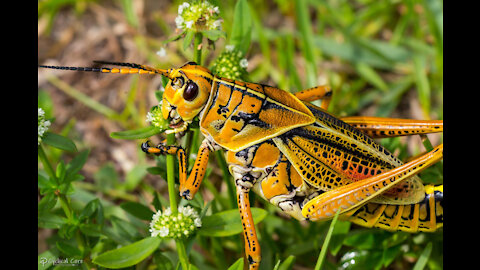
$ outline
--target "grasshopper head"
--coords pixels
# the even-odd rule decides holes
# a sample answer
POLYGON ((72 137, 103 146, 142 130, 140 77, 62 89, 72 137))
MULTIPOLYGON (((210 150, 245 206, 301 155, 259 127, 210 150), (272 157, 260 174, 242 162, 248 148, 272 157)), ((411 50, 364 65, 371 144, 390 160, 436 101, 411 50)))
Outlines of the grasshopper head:
POLYGON ((187 126, 187 123, 191 122, 194 117, 199 114, 207 102, 209 98, 213 76, 207 68, 200 66, 193 62, 189 62, 179 68, 169 70, 168 76, 170 79, 165 89, 162 102, 162 114, 165 119, 170 119, 170 127, 175 129, 177 132, 185 130, 187 126))

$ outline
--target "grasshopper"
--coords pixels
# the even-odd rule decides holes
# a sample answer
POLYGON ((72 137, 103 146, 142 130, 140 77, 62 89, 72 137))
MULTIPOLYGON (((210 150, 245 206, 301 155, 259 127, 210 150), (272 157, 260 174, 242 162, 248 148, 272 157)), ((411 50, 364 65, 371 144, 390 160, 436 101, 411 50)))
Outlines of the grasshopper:
POLYGON ((443 158, 443 144, 405 164, 371 138, 376 138, 443 132, 443 121, 398 119, 371 117, 350 117, 338 118, 326 111, 332 94, 329 86, 319 86, 293 94, 277 88, 260 84, 232 80, 215 76, 208 69, 193 62, 189 62, 177 69, 158 69, 138 64, 98 61, 99 63, 120 66, 120 68, 95 68, 81 67, 39 66, 45 68, 127 74, 157 74, 169 78, 163 97, 161 110, 163 117, 168 120, 170 128, 166 133, 180 133, 186 131, 194 119, 198 116, 200 129, 204 137, 191 172, 187 173, 187 157, 183 148, 175 145, 165 145, 151 146, 149 142, 142 143, 143 152, 158 155, 176 155, 179 161, 180 196, 188 200, 192 199, 198 190, 205 174, 210 151, 224 150, 229 170, 235 181, 238 206, 244 231, 245 253, 250 269, 258 269, 261 258, 261 252, 250 208, 249 195, 250 189, 295 219, 315 221, 331 219, 338 210, 342 218, 366 227, 376 227, 391 231, 400 230, 408 232, 432 232, 443 226, 443 185, 424 185, 416 174, 443 158), (322 105, 318 107, 309 102, 322 99, 322 105))

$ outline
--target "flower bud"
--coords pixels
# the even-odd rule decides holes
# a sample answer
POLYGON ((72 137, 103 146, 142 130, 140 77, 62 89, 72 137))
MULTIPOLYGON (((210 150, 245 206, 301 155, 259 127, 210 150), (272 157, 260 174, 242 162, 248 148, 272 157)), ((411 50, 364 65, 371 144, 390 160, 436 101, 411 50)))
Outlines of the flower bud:
POLYGON ((237 80, 243 79, 244 81, 247 73, 246 69, 248 65, 248 61, 244 57, 243 53, 232 45, 227 45, 226 50, 217 57, 213 64, 212 68, 212 72, 218 76, 230 79, 237 80))
POLYGON ((179 205, 177 216, 173 216, 170 208, 168 208, 163 212, 160 210, 153 215, 149 230, 152 237, 171 238, 178 239, 183 238, 187 238, 193 234, 202 224, 198 214, 194 209, 189 206, 184 207, 179 205))

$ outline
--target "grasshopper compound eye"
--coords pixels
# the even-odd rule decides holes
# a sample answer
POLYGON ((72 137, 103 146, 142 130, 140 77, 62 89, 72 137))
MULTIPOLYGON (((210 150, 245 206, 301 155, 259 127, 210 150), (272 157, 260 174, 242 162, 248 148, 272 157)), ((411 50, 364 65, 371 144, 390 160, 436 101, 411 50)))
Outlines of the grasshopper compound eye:
POLYGON ((183 97, 185 100, 190 101, 194 100, 198 94, 198 87, 193 81, 189 82, 186 88, 183 93, 183 97))

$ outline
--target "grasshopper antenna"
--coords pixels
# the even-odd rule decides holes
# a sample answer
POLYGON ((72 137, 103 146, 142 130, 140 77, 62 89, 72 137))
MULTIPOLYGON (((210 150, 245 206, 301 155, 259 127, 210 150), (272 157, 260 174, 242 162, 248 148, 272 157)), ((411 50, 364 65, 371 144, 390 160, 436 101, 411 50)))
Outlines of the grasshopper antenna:
POLYGON ((100 68, 92 67, 78 67, 60 66, 38 65, 39 68, 44 68, 64 70, 79 71, 95 72, 106 73, 133 74, 160 74, 169 78, 169 74, 171 73, 171 69, 165 70, 167 69, 157 69, 147 66, 131 63, 114 62, 102 61, 93 61, 93 63, 119 66, 123 66, 123 68, 116 68, 98 67, 100 68))

